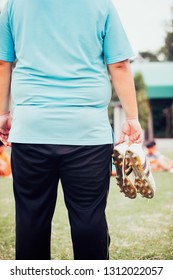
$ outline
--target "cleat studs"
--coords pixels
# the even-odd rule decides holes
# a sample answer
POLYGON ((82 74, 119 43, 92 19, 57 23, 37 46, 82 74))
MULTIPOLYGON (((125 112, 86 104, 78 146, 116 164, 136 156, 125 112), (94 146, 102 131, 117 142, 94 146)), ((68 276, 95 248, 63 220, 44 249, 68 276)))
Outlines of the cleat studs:
POLYGON ((136 155, 133 154, 132 156, 135 160, 136 159, 136 155))
POLYGON ((120 155, 119 154, 118 159, 123 159, 123 157, 124 156, 120 155))

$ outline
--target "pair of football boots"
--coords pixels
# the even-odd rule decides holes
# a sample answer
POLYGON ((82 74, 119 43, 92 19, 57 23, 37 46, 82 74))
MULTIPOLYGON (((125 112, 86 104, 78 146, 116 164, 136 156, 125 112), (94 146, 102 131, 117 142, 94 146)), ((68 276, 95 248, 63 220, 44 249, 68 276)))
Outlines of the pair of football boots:
POLYGON ((135 144, 128 145, 127 141, 119 144, 114 147, 113 156, 112 154, 113 159, 113 163, 116 169, 116 175, 117 183, 120 189, 120 191, 124 193, 126 197, 133 199, 137 197, 138 192, 142 197, 150 199, 154 197, 155 192, 156 188, 155 182, 153 176, 151 172, 149 163, 147 159, 144 151, 141 144, 135 144))

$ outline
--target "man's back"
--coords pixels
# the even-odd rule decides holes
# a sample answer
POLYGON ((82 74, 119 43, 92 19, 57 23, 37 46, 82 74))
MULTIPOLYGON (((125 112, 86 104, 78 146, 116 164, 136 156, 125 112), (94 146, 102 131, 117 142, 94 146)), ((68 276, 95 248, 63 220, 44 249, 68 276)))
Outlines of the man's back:
MULTIPOLYGON (((12 128, 10 134, 10 141, 27 143, 76 144, 103 144, 112 142, 111 130, 107 114, 107 108, 111 95, 111 87, 105 62, 111 63, 128 58, 133 55, 116 12, 112 7, 112 0, 77 0, 73 1, 67 0, 9 0, 8 4, 2 18, 7 18, 9 36, 3 34, 8 48, 7 60, 13 61, 17 58, 16 68, 13 70, 12 87, 11 86, 14 108, 14 115, 12 128), (35 120, 40 124, 35 130, 35 120)), ((3 52, 3 46, 0 46, 0 60, 3 52)))
POLYGON ((15 73, 19 77, 25 75, 32 75, 32 81, 26 80, 32 84, 42 84, 44 89, 45 83, 50 82, 49 87, 57 86, 62 90, 74 89, 75 91, 82 87, 92 86, 95 87, 97 82, 99 85, 99 78, 105 77, 105 66, 103 63, 103 52, 102 47, 108 2, 107 0, 96 1, 88 0, 77 0, 73 1, 67 0, 42 0, 38 1, 32 0, 13 0, 11 11, 11 24, 17 58, 19 59, 15 73))

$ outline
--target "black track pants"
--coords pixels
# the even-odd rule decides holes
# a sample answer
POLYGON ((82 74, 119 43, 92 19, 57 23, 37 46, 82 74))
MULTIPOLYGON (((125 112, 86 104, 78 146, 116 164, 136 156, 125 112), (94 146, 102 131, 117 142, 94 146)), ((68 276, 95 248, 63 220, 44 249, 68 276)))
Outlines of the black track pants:
POLYGON ((82 146, 55 145, 49 144, 22 144, 12 143, 12 165, 13 181, 16 209, 16 259, 21 260, 47 260, 51 258, 50 251, 51 223, 56 203, 58 181, 61 180, 64 194, 65 202, 68 212, 71 229, 71 234, 73 246, 74 259, 83 260, 103 260, 108 258, 108 250, 110 241, 105 214, 106 201, 109 188, 111 155, 112 151, 112 145, 82 146))

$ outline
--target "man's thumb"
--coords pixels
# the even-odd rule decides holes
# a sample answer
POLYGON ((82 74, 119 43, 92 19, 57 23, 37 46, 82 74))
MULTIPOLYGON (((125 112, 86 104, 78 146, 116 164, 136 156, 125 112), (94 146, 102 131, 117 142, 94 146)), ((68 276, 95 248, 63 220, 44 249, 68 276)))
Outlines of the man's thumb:
POLYGON ((120 143, 124 142, 125 138, 125 134, 122 130, 120 137, 119 143, 120 143))
POLYGON ((12 119, 11 116, 10 116, 7 121, 7 129, 10 130, 11 128, 11 123, 12 119))

